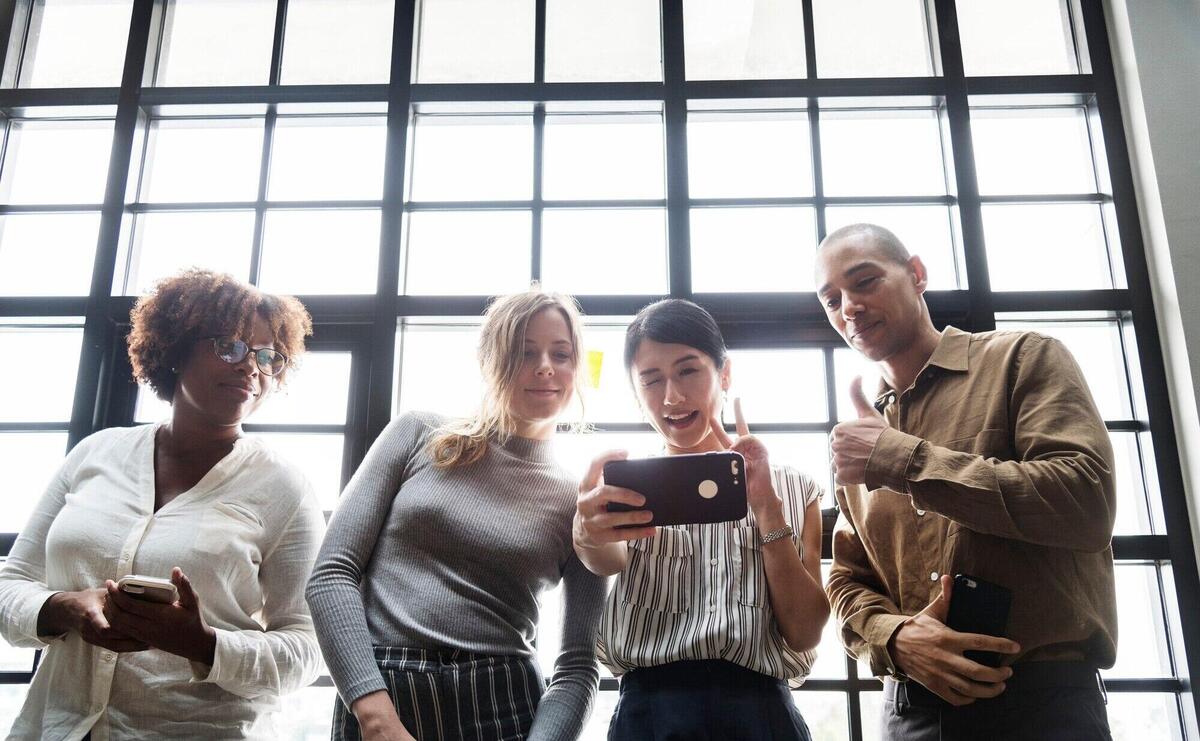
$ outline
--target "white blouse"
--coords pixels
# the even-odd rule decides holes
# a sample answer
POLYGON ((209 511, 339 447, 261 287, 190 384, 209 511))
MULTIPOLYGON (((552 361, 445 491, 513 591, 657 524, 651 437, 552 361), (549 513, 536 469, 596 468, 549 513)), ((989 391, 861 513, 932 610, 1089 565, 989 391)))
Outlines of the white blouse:
POLYGON ((309 483, 260 441, 245 437, 195 485, 155 512, 154 442, 157 425, 102 430, 82 441, 68 455, 0 569, 0 635, 17 647, 46 648, 9 739, 80 739, 90 730, 94 740, 171 738, 274 739, 278 696, 312 683, 320 667, 319 651, 303 592, 323 532, 323 518, 309 483), (118 654, 84 642, 76 632, 57 637, 37 636, 37 615, 51 594, 103 586, 105 580, 135 574, 169 578, 172 566, 182 567, 196 590, 204 618, 217 633, 215 659, 211 668, 156 649, 118 654))

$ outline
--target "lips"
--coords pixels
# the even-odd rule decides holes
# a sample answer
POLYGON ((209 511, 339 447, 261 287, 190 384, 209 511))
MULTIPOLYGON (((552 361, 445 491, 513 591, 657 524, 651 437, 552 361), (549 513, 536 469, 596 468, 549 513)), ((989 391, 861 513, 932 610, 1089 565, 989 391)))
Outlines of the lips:
POLYGON ((218 384, 223 388, 229 390, 229 392, 238 396, 244 400, 248 400, 256 397, 257 393, 252 387, 241 384, 218 384))
POLYGON ((688 413, 675 413, 663 415, 664 422, 672 429, 685 429, 695 422, 699 415, 699 411, 693 411, 688 413))
POLYGON ((547 397, 554 396, 560 393, 560 389, 554 388, 527 388, 526 392, 534 395, 547 397))
POLYGON ((850 339, 853 341, 861 338, 864 336, 869 334, 884 323, 880 320, 866 325, 861 328, 857 329, 851 334, 850 339))

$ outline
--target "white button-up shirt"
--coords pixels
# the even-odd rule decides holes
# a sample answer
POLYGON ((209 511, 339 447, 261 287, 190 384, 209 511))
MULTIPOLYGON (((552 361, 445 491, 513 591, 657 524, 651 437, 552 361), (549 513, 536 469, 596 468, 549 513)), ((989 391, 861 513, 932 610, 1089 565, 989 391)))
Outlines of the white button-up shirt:
POLYGON ((257 439, 244 438, 195 485, 155 512, 154 447, 156 425, 102 430, 73 448, 14 545, 0 573, 0 634, 15 646, 46 649, 9 739, 81 739, 90 729, 93 740, 170 738, 273 739, 278 696, 309 684, 319 671, 320 655, 303 592, 325 526, 310 484, 257 439), (211 668, 159 650, 117 654, 86 643, 74 632, 59 637, 37 636, 37 615, 51 594, 97 587, 130 573, 167 578, 173 566, 182 567, 196 590, 204 618, 217 634, 215 657, 211 668))

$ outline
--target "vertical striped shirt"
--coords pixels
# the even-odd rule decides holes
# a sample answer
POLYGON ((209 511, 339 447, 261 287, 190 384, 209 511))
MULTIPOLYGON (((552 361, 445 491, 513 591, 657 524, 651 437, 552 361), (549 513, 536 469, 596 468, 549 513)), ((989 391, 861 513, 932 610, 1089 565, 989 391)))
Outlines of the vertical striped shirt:
MULTIPOLYGON (((741 521, 660 527, 657 536, 628 542, 628 560, 608 598, 599 633, 598 658, 617 676, 633 669, 684 660, 725 660, 799 687, 817 657, 815 651, 797 652, 788 647, 780 633, 770 602, 758 529, 752 511, 741 521)), ((795 531, 800 544, 806 505, 821 498, 822 489, 812 478, 789 467, 772 466, 772 482, 783 503, 785 520, 795 531)))

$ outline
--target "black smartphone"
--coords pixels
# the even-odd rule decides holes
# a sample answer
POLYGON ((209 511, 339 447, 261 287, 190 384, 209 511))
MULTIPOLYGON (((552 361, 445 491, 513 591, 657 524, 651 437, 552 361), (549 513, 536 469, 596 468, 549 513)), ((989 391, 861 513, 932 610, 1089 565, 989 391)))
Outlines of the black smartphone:
MULTIPOLYGON (((957 574, 954 579, 947 621, 947 627, 959 632, 1004 637, 1011 607, 1012 594, 1009 589, 966 574, 957 574)), ((965 658, 990 667, 998 667, 1004 655, 995 652, 969 650, 964 652, 965 658)))
POLYGON ((639 508, 614 502, 608 504, 608 512, 649 509, 655 516, 650 526, 709 523, 741 520, 747 513, 745 462, 741 453, 718 452, 611 461, 604 466, 603 476, 606 484, 636 491, 646 498, 646 506, 639 508))

